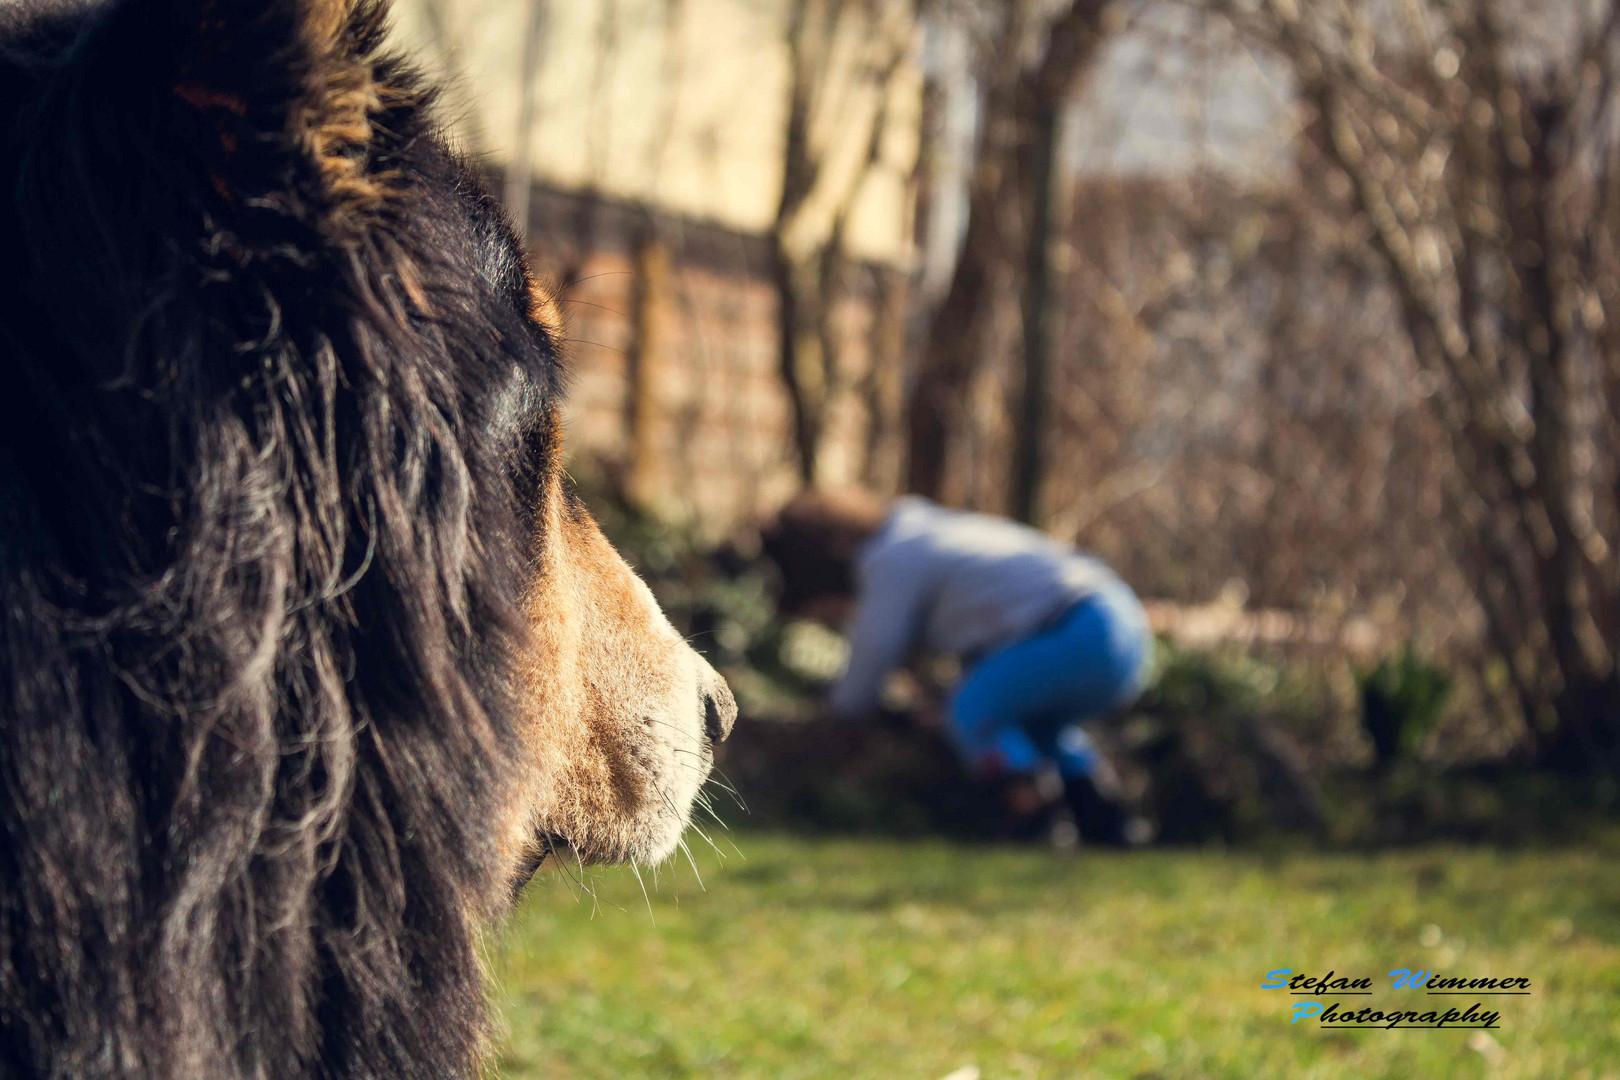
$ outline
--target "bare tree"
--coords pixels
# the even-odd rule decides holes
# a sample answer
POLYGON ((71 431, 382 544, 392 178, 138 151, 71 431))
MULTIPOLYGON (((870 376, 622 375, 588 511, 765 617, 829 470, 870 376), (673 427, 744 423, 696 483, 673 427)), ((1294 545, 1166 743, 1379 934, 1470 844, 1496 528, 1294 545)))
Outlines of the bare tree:
POLYGON ((1105 0, 1069 0, 1048 20, 1035 0, 994 5, 987 63, 983 73, 978 145, 972 170, 965 238, 948 290, 931 319, 926 346, 908 404, 908 489, 937 499, 942 491, 951 432, 962 425, 967 390, 988 347, 987 330, 1007 298, 1023 285, 1026 375, 1015 476, 1021 510, 1030 517, 1039 483, 1045 395, 1045 323, 1053 150, 1058 109, 1096 56, 1110 26, 1112 4, 1105 0), (1034 36, 1041 44, 1033 64, 1026 62, 1026 43, 1034 36))
POLYGON ((519 237, 526 242, 528 237, 533 165, 532 143, 534 122, 536 82, 540 63, 547 11, 547 0, 529 0, 526 23, 520 56, 520 67, 517 85, 519 98, 512 156, 505 178, 505 203, 519 237))
POLYGON ((665 374, 675 358, 671 323, 675 313, 678 272, 674 265, 681 251, 681 229, 669 226, 660 205, 661 180, 680 109, 680 92, 685 70, 686 43, 683 32, 686 0, 662 0, 658 119, 645 148, 644 168, 648 193, 645 222, 636 241, 631 308, 631 346, 626 357, 626 431, 629 441, 625 494, 644 509, 668 509, 670 464, 663 454, 667 407, 664 400, 665 374))
POLYGON ((839 361, 839 341, 832 317, 844 270, 844 230, 865 178, 881 160, 892 86, 911 47, 910 8, 887 0, 791 0, 785 30, 791 75, 783 147, 783 181, 773 228, 773 272, 778 298, 780 372, 790 403, 799 473, 805 484, 817 481, 827 413, 849 376, 839 361), (838 159, 853 131, 857 145, 854 166, 838 159))
POLYGON ((1450 436, 1451 463, 1444 475, 1444 522, 1460 559, 1471 571, 1493 644, 1505 667, 1537 750, 1547 760, 1611 760, 1620 741, 1620 676, 1615 668, 1620 616, 1620 469, 1620 337, 1620 181, 1616 79, 1620 72, 1620 7, 1606 2, 1594 17, 1573 5, 1509 5, 1488 0, 1410 3, 1379 22, 1360 4, 1255 0, 1224 5, 1234 21, 1289 62, 1311 118, 1302 163, 1346 192, 1347 211, 1359 216, 1399 298, 1403 330, 1435 391, 1432 403, 1450 436))

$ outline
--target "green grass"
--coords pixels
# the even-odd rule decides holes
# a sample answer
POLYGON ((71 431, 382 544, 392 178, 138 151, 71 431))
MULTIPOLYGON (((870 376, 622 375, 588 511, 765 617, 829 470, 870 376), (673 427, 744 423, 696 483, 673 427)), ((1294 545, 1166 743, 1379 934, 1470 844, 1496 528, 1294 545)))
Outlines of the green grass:
POLYGON ((505 1078, 727 1077, 935 1080, 971 1064, 987 1079, 1087 1077, 1620 1077, 1620 836, 1580 850, 1518 852, 1442 847, 1364 856, 1189 852, 1067 855, 1036 850, 868 841, 818 841, 742 834, 726 860, 699 857, 707 891, 698 889, 690 868, 664 874, 648 900, 628 870, 589 873, 594 899, 555 871, 537 881, 496 951, 497 1004, 509 1033, 501 1066, 505 1078), (1395 967, 1434 969, 1444 974, 1528 976, 1534 996, 1482 998, 1503 1014, 1498 1031, 1328 1031, 1309 1021, 1290 1024, 1292 998, 1259 986, 1264 972, 1278 968, 1374 977, 1374 996, 1341 1001, 1413 1009, 1473 1001, 1389 990, 1384 973, 1395 967))

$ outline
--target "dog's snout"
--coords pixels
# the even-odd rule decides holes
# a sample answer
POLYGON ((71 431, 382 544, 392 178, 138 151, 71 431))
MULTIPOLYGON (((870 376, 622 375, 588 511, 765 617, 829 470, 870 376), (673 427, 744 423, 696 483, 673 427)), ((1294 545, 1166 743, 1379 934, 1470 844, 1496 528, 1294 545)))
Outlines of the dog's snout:
POLYGON ((712 744, 719 744, 730 734, 738 714, 738 707, 734 697, 725 680, 716 673, 710 676, 702 693, 705 733, 712 744))

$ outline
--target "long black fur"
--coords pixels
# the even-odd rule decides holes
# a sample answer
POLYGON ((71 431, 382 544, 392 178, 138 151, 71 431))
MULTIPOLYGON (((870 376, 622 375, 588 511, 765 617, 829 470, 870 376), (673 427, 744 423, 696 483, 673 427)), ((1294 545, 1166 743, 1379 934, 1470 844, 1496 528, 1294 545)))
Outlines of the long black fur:
POLYGON ((474 927, 504 890, 488 831, 515 755, 508 674, 532 516, 525 493, 552 464, 545 421, 558 380, 552 342, 528 317, 522 254, 493 205, 433 132, 428 91, 397 61, 378 55, 380 14, 364 4, 335 51, 313 45, 295 0, 114 0, 103 5, 10 11, 0 33, 0 254, 13 283, 0 291, 0 1054, 0 1076, 11 1078, 461 1077, 475 1072, 485 1015, 474 927))

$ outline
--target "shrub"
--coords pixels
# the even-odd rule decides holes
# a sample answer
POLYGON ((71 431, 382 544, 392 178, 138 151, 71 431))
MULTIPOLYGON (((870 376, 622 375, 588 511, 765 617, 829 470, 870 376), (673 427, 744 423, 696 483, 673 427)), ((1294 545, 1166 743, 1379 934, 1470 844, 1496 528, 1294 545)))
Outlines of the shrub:
POLYGON ((1414 755, 1424 740, 1437 726, 1446 708, 1452 685, 1452 679, 1437 666, 1420 658, 1409 644, 1397 657, 1384 657, 1373 670, 1358 677, 1362 724, 1373 745, 1376 767, 1383 771, 1399 757, 1414 755))

